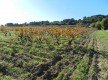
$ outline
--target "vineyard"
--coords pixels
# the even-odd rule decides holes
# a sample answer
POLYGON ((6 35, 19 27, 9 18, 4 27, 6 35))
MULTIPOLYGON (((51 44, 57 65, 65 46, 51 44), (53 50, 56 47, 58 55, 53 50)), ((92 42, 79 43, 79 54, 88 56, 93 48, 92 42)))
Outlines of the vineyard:
MULTIPOLYGON (((102 47, 102 42, 101 38, 104 38, 107 40, 107 38, 105 38, 107 36, 108 32, 105 32, 106 36, 101 36, 100 37, 100 32, 93 29, 81 27, 31 27, 0 27, 0 80, 108 80, 108 68, 107 70, 108 64, 108 52, 107 54, 108 49, 102 47)), ((107 43, 103 43, 104 46, 107 43)), ((107 46, 108 48, 107 44, 105 47, 107 46)), ((104 35, 104 30, 103 33, 104 35)))

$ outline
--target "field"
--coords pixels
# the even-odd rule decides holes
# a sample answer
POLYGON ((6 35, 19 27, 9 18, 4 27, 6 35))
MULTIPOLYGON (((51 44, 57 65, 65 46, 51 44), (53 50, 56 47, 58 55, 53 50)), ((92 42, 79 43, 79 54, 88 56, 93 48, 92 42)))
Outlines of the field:
POLYGON ((0 80, 108 80, 108 44, 108 31, 99 31, 92 29, 80 27, 73 27, 75 28, 69 27, 1 27, 0 30, 0 80))

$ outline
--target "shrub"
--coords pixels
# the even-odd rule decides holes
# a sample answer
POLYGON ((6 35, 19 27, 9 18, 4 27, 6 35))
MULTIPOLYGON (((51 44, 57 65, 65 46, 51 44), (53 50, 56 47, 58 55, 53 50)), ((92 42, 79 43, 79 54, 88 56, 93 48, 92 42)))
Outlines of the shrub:
POLYGON ((103 29, 102 28, 102 24, 101 26, 100 22, 96 22, 95 25, 95 27, 99 30, 103 29))
POLYGON ((95 23, 93 23, 91 24, 90 25, 91 28, 95 28, 95 23))

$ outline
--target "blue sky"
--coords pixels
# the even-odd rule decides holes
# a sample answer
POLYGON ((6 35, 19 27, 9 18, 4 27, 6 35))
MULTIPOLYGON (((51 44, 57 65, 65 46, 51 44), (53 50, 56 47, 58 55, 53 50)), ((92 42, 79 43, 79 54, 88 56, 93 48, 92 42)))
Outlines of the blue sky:
POLYGON ((102 14, 107 15, 108 13, 108 0, 0 0, 0 24, 4 24, 8 22, 19 23, 34 21, 48 20, 50 21, 61 20, 69 18, 81 19, 85 16, 89 16, 98 14, 102 14))

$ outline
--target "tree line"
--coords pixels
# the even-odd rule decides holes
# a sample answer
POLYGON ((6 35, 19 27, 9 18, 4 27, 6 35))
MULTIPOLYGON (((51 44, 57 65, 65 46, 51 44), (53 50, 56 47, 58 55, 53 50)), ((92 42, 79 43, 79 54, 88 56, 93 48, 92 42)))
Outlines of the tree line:
POLYGON ((65 19, 61 21, 52 21, 54 22, 46 21, 33 21, 28 23, 26 22, 21 24, 15 23, 6 23, 5 26, 37 26, 44 25, 42 26, 47 25, 75 25, 77 22, 78 21, 73 18, 69 19, 65 19))
POLYGON ((87 26, 96 27, 97 29, 97 26, 101 25, 101 28, 106 25, 102 25, 107 23, 107 21, 106 19, 108 19, 108 15, 92 15, 94 16, 85 17, 87 16, 83 17, 83 19, 80 19, 76 20, 73 18, 69 19, 65 19, 61 21, 52 21, 54 22, 46 21, 33 21, 28 23, 26 22, 21 24, 15 23, 7 23, 3 26, 39 26, 42 25, 40 26, 49 25, 75 25, 79 23, 80 23, 87 26), (104 22, 106 23, 103 23, 104 22))

